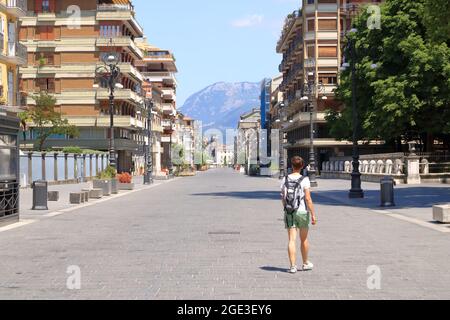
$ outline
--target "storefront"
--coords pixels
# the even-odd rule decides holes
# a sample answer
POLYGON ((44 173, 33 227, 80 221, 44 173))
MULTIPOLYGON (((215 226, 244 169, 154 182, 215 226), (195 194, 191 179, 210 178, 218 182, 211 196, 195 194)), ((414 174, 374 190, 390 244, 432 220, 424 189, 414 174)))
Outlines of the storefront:
POLYGON ((18 143, 19 121, 18 119, 0 114, 0 226, 15 222, 19 220, 19 152, 18 143))

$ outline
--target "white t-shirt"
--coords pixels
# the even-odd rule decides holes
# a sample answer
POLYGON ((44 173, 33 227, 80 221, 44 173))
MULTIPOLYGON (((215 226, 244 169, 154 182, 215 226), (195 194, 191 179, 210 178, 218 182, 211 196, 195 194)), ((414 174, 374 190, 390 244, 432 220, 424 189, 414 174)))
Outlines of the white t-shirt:
MULTIPOLYGON (((309 177, 305 177, 302 181, 300 185, 302 194, 304 195, 305 194, 305 190, 309 190, 311 188, 310 181, 309 177)), ((303 212, 307 211, 305 200, 303 199, 300 204, 299 211, 303 211, 303 212)), ((282 179, 281 190, 281 194, 284 195, 286 191, 285 182, 285 178, 282 179)), ((289 177, 292 180, 296 180, 300 179, 301 175, 299 174, 290 174, 289 177)))

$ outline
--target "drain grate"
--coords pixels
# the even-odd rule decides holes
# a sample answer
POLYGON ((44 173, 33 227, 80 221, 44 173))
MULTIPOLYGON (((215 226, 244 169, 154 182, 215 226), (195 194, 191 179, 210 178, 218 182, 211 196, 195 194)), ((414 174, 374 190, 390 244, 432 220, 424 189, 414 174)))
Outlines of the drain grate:
POLYGON ((238 232, 234 232, 230 231, 232 232, 226 231, 218 231, 216 232, 210 232, 207 234, 212 235, 239 235, 242 233, 238 232))

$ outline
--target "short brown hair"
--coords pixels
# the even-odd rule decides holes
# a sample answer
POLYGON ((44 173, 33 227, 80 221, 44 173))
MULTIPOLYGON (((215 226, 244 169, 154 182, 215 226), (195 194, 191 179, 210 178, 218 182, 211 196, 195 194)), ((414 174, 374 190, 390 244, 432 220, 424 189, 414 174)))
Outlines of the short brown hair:
POLYGON ((294 170, 302 170, 304 167, 304 159, 299 156, 295 156, 291 159, 291 163, 294 170))

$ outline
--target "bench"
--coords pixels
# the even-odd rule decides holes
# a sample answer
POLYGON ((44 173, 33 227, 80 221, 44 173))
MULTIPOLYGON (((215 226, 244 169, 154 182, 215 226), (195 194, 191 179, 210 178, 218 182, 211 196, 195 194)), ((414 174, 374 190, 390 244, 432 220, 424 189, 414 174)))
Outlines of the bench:
POLYGON ((89 194, 89 198, 92 199, 101 199, 103 196, 103 189, 97 188, 93 188, 95 189, 84 189, 81 191, 86 192, 90 193, 89 194))
POLYGON ((450 223, 450 205, 437 205, 433 206, 433 220, 442 223, 450 223))
POLYGON ((82 191, 82 192, 84 196, 84 201, 82 202, 89 202, 89 199, 90 195, 89 191, 82 191))
POLYGON ((70 203, 73 204, 79 204, 84 203, 85 199, 85 194, 82 192, 77 192, 75 193, 70 193, 70 203))
POLYGON ((47 196, 48 201, 55 202, 59 201, 59 191, 48 191, 48 198, 47 196))

